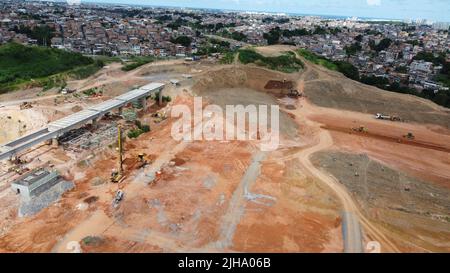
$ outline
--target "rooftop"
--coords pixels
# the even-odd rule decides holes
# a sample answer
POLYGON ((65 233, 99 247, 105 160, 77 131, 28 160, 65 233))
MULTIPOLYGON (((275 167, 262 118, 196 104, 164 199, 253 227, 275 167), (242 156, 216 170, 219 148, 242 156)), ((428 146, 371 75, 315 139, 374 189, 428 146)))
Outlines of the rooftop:
POLYGON ((25 186, 29 186, 40 180, 50 174, 51 173, 47 170, 41 169, 36 169, 22 176, 13 182, 11 183, 25 186))

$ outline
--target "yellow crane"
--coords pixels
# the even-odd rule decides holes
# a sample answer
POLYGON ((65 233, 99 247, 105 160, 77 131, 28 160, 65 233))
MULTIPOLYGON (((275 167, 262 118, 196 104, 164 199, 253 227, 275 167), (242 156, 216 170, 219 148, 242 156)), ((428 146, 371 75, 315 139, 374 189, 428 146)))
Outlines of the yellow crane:
POLYGON ((118 170, 113 170, 111 174, 111 182, 116 183, 118 183, 124 178, 123 173, 123 150, 122 139, 121 126, 119 123, 118 128, 118 170))

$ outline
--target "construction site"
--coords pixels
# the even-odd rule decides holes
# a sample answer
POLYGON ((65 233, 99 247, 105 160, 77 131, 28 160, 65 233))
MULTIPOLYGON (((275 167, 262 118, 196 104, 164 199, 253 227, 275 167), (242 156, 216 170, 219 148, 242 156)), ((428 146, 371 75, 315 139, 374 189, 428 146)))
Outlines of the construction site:
MULTIPOLYGON (((353 81, 297 56, 306 65, 296 73, 283 73, 251 64, 221 64, 213 58, 190 62, 182 60, 156 61, 127 72, 122 71, 119 64, 113 63, 87 79, 68 82, 68 93, 51 93, 38 97, 25 90, 0 96, 0 252, 373 252, 450 252, 450 110, 413 96, 388 92, 353 81), (171 137, 172 126, 179 119, 170 115, 174 106, 183 105, 193 110, 195 96, 201 96, 205 105, 280 105, 280 145, 276 151, 262 151, 258 148, 261 140, 177 141, 171 137), (371 248, 373 241, 380 245, 378 251, 371 248), (85 93, 94 88, 102 92, 85 93)), ((288 45, 255 48, 261 54, 270 56, 296 50, 288 45)))

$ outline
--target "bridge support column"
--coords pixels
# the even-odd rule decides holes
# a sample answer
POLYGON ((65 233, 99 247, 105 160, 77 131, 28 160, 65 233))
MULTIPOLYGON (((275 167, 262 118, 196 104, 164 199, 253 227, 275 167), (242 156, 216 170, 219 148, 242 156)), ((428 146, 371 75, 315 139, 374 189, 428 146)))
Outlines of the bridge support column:
POLYGON ((12 166, 13 166, 15 162, 16 162, 18 157, 14 154, 10 156, 7 162, 10 163, 7 165, 12 166))
POLYGON ((122 115, 123 111, 123 107, 119 107, 118 110, 118 114, 121 115, 122 115))
POLYGON ((162 90, 161 88, 158 93, 159 94, 158 101, 158 105, 161 106, 162 106, 163 102, 162 97, 163 97, 162 90))
POLYGON ((100 118, 94 118, 92 121, 92 125, 94 129, 98 127, 98 122, 100 118))
POLYGON ((141 99, 141 103, 144 111, 148 110, 147 109, 147 101, 146 97, 145 97, 141 99))
POLYGON ((52 138, 51 143, 52 146, 54 147, 58 147, 59 145, 58 139, 56 138, 52 138))

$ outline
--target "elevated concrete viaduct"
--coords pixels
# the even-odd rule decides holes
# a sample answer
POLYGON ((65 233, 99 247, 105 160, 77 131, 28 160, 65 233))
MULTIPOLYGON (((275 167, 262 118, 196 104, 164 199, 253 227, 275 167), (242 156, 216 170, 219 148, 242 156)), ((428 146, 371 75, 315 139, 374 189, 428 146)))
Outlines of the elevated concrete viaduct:
POLYGON ((43 142, 50 140, 54 140, 71 130, 82 126, 90 122, 96 122, 109 112, 116 109, 120 112, 124 106, 133 101, 140 100, 145 109, 147 107, 147 103, 146 99, 151 95, 159 92, 161 98, 161 92, 165 85, 161 83, 151 83, 123 94, 119 96, 88 108, 48 124, 48 127, 33 132, 0 146, 0 160, 5 159, 10 159, 14 157, 20 152, 43 142))

